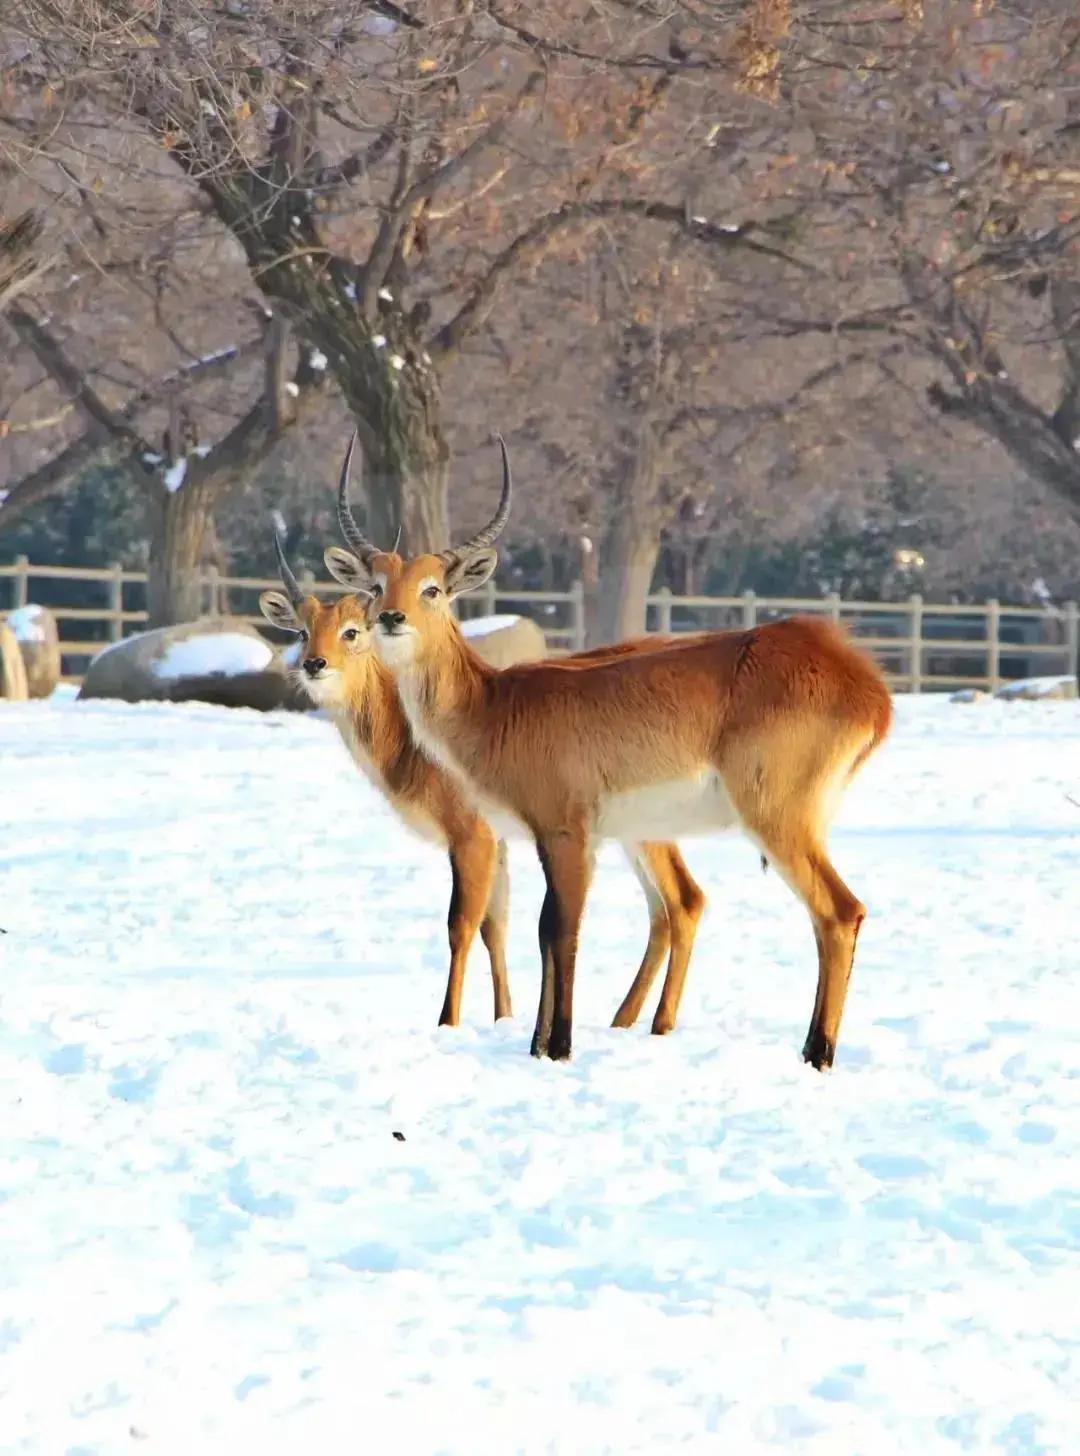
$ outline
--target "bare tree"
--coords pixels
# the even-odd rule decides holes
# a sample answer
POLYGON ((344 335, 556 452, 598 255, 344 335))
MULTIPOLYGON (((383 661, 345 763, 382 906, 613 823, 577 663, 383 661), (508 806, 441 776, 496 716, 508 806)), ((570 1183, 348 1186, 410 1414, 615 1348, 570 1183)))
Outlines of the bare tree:
MULTIPOLYGON (((677 201, 649 194, 683 133, 702 126, 701 75, 736 70, 748 59, 740 38, 760 4, 742 6, 715 39, 694 28, 694 6, 624 6, 618 14, 548 5, 536 25, 522 23, 530 7, 439 4, 348 12, 336 3, 253 4, 225 9, 197 0, 169 0, 148 14, 143 4, 30 1, 21 28, 28 49, 19 74, 64 95, 64 77, 77 69, 80 91, 156 143, 160 155, 185 175, 244 253, 253 280, 327 361, 355 418, 368 459, 370 529, 382 538, 403 524, 412 546, 445 541, 448 449, 442 407, 442 374, 487 322, 501 290, 562 241, 577 239, 615 215, 687 230, 712 246, 769 249, 746 230, 714 229, 677 201), (672 137, 651 161, 651 126, 687 75, 695 80, 673 109, 672 137), (739 65, 726 55, 735 42, 739 65)), ((137 160, 134 146, 118 164, 137 160)), ((92 137, 84 145, 102 159, 92 137)))
POLYGON ((1069 80, 1080 54, 1080 22, 1071 8, 1024 5, 975 6, 951 0, 935 8, 912 6, 903 34, 848 34, 849 64, 833 83, 830 106, 821 107, 819 80, 797 69, 784 80, 781 105, 804 122, 799 129, 802 225, 814 239, 820 281, 799 293, 778 293, 758 313, 753 327, 789 338, 812 332, 862 348, 874 335, 900 344, 909 364, 898 373, 901 384, 917 383, 930 403, 954 422, 966 422, 993 439, 1030 478, 1051 491, 1075 520, 1080 517, 1080 109, 1069 80))
POLYGON ((108 462, 122 466, 146 491, 150 516, 148 611, 152 626, 189 621, 202 610, 200 567, 214 509, 223 494, 257 467, 323 381, 323 372, 312 367, 310 349, 300 349, 295 368, 288 368, 290 349, 288 329, 269 320, 261 348, 264 355, 263 379, 250 406, 220 439, 202 444, 199 439, 196 415, 185 397, 185 387, 205 383, 234 363, 245 351, 236 348, 192 364, 132 396, 120 410, 109 406, 71 357, 54 331, 29 311, 17 306, 8 310, 8 322, 64 396, 74 401, 85 422, 85 432, 64 450, 11 486, 0 508, 0 527, 5 526, 90 464, 108 462), (141 423, 150 405, 166 410, 168 421, 158 441, 149 436, 141 423))

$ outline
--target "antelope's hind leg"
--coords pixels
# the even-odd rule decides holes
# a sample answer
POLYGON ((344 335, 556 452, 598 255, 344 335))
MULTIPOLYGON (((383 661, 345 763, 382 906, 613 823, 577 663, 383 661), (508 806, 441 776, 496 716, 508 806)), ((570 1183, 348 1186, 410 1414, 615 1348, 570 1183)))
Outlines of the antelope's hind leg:
POLYGON ((653 865, 661 892, 665 898, 671 937, 671 948, 668 969, 651 1029, 654 1034, 666 1034, 675 1028, 698 926, 706 904, 705 896, 686 865, 678 848, 672 844, 649 846, 653 856, 653 865))
POLYGON ((641 965, 612 1022, 612 1027, 625 1029, 633 1026, 639 1016, 664 959, 671 947, 671 935, 668 911, 664 899, 652 874, 649 851, 653 846, 624 844, 623 848, 645 895, 650 921, 648 942, 641 965))

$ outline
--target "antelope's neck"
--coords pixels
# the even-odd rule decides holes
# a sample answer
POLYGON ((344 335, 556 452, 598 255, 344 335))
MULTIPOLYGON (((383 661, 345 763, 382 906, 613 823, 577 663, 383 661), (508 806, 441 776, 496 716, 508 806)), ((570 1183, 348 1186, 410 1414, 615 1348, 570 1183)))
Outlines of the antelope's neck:
POLYGON ((491 682, 497 675, 471 648, 458 631, 454 631, 449 641, 437 655, 423 656, 403 670, 396 680, 400 701, 415 739, 428 756, 447 767, 467 772, 477 744, 484 739, 483 716, 491 682))
POLYGON ((345 737, 365 754, 382 774, 386 775, 411 746, 409 726, 391 675, 372 652, 350 672, 345 703, 338 726, 345 737))

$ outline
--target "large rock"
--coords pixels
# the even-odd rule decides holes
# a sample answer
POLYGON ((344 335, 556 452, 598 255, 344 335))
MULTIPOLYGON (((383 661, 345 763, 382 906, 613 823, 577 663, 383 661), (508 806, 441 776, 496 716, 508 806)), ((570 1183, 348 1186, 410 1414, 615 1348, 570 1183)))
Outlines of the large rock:
POLYGON ((532 619, 511 615, 496 615, 471 619, 462 623, 462 631, 474 649, 490 666, 501 669, 515 664, 542 660, 547 656, 546 640, 542 630, 532 619))
POLYGON ((0 621, 0 700, 15 701, 26 701, 29 695, 25 668, 18 641, 13 631, 0 621))
POLYGON ((10 612, 7 617, 7 625, 17 638, 25 667, 29 696, 34 699, 46 698, 55 691, 61 676, 61 652, 56 620, 52 612, 40 605, 29 605, 10 612))
POLYGON ((987 691, 977 688, 968 687, 957 690, 952 693, 949 700, 954 703, 971 704, 991 701, 991 694, 987 691))
POLYGON ((79 695, 80 699, 108 698, 126 701, 199 701, 223 706, 255 708, 264 712, 280 708, 307 709, 310 705, 289 679, 281 656, 254 626, 231 618, 212 618, 138 634, 106 648, 91 662, 79 695))
POLYGON ((1040 677, 1017 680, 1006 684, 999 688, 995 695, 999 699, 1009 701, 1070 700, 1078 698, 1078 684, 1075 677, 1064 676, 1040 677))

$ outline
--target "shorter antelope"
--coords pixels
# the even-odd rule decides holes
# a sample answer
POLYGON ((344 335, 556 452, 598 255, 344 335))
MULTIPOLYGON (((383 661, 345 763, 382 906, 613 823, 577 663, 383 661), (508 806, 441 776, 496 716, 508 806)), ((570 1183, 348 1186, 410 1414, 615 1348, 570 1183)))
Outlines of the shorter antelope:
MULTIPOLYGON (((484 585, 498 562, 492 544, 509 519, 511 469, 503 446, 503 490, 490 525, 457 550, 418 556, 403 565, 378 551, 326 553, 331 574, 351 588, 379 591, 376 650, 392 671, 415 738, 461 785, 489 820, 524 830, 535 842, 548 887, 540 920, 544 984, 533 1043, 534 1055, 570 1056, 576 946, 597 842, 743 829, 803 903, 812 921, 818 954, 817 992, 803 1056, 819 1070, 832 1064, 864 906, 842 881, 828 857, 824 836, 842 791, 889 730, 892 712, 889 691, 878 668, 829 622, 799 617, 735 632, 702 633, 649 652, 633 652, 568 670, 556 661, 493 670, 469 647, 449 607, 456 596, 484 585)), ((347 501, 340 524, 349 540, 347 501)))
MULTIPOLYGON (((356 762, 414 832, 447 848, 452 874, 452 894, 449 914, 450 972, 439 1024, 458 1025, 466 959, 478 928, 490 957, 496 1019, 511 1015, 511 1000, 504 960, 509 891, 506 848, 462 793, 456 781, 416 746, 391 676, 372 649, 372 636, 368 621, 369 593, 353 594, 326 605, 301 590, 274 535, 284 594, 268 590, 259 599, 263 614, 274 626, 297 633, 302 644, 302 665, 295 676, 315 704, 327 709, 356 762)), ((648 945, 640 969, 617 1014, 615 1025, 632 1026, 664 959, 669 956, 668 970, 652 1029, 659 1034, 673 1029, 704 898, 674 844, 644 844, 626 849, 647 899, 650 921, 648 945)), ((625 646, 604 650, 600 656, 631 650, 625 646)))

